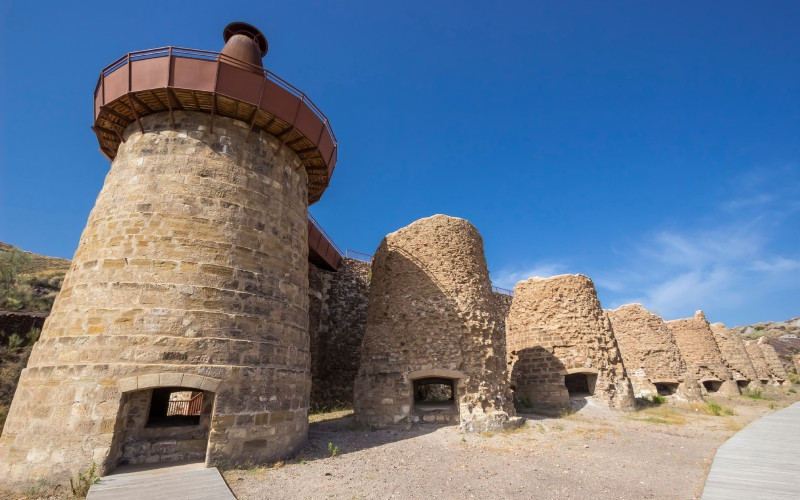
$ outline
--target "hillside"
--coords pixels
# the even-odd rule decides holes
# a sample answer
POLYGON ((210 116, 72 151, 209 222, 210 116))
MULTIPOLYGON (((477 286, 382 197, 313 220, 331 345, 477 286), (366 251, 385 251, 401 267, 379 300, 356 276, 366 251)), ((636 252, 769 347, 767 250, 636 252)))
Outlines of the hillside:
POLYGON ((792 360, 792 355, 800 353, 800 316, 786 321, 776 322, 766 322, 749 325, 734 327, 733 330, 742 335, 746 339, 757 339, 761 337, 765 337, 770 345, 775 349, 785 368, 791 373, 795 372, 796 368, 792 360))
POLYGON ((30 311, 49 312, 63 281, 64 276, 70 265, 70 260, 44 256, 20 250, 8 244, 0 242, 0 310, 15 311, 30 311))

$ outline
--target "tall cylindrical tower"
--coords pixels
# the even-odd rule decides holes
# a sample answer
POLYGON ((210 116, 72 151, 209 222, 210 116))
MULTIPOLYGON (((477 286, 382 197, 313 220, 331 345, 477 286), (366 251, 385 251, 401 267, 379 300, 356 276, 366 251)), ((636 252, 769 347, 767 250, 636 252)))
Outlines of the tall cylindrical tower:
POLYGON ((120 463, 163 462, 204 457, 208 464, 270 461, 289 455, 306 441, 310 385, 308 325, 308 265, 307 206, 321 197, 336 163, 336 141, 325 117, 301 92, 260 67, 268 46, 263 35, 250 25, 235 22, 225 29, 226 46, 221 53, 169 48, 130 53, 102 71, 95 95, 95 128, 103 152, 113 161, 59 295, 19 383, 0 443, 0 481, 9 484, 26 480, 63 481, 94 461, 106 472, 120 463))

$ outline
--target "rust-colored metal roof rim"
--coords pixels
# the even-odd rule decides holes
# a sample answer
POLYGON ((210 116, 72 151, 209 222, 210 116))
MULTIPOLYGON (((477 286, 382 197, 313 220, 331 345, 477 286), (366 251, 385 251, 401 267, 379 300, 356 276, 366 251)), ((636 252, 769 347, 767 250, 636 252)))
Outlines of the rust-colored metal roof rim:
MULTIPOLYGON (((318 201, 329 183, 337 161, 337 141, 328 120, 318 107, 301 91, 273 73, 257 65, 224 53, 170 46, 134 52, 125 55, 102 70, 95 90, 94 107, 94 129, 102 152, 111 160, 116 156, 119 145, 123 142, 125 129, 135 122, 142 130, 141 117, 154 113, 167 112, 174 127, 174 111, 180 110, 204 112, 210 114, 210 128, 213 133, 214 116, 224 116, 248 123, 250 134, 264 131, 276 137, 303 160, 308 176, 308 204, 318 201)), ((255 28, 245 23, 232 23, 225 28, 224 38, 229 41, 239 36, 247 39, 264 55, 267 50, 266 38, 255 28)))

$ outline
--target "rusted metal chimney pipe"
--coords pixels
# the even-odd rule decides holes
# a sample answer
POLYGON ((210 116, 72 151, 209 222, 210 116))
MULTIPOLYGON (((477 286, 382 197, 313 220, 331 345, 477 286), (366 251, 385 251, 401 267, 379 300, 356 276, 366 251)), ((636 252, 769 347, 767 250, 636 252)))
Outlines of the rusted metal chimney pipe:
POLYGON ((262 59, 266 54, 268 50, 268 44, 266 39, 262 32, 253 26, 243 22, 233 22, 226 26, 223 32, 223 38, 226 43, 222 49, 221 54, 259 67, 263 67, 262 59))

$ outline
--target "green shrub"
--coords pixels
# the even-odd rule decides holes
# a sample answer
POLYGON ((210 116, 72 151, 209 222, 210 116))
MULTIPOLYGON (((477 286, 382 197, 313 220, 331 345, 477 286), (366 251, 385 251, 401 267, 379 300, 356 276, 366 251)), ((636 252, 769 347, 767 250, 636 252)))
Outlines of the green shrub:
POLYGON ((75 498, 84 498, 86 497, 91 486, 99 481, 99 477, 97 474, 97 465, 93 462, 84 474, 79 470, 76 478, 70 477, 69 479, 72 493, 75 498))
POLYGON ((763 395, 763 390, 760 388, 756 388, 752 389, 748 387, 744 389, 743 395, 752 399, 765 399, 763 395))
POLYGON ((660 405, 665 403, 666 402, 666 398, 664 396, 657 394, 650 396, 650 401, 655 404, 660 405))
POLYGON ((16 349, 24 345, 25 341, 22 337, 15 333, 8 337, 8 346, 12 349, 16 349))
POLYGON ((328 442, 328 450, 330 454, 331 457, 335 457, 338 454, 339 450, 338 446, 334 445, 332 442, 328 442))

